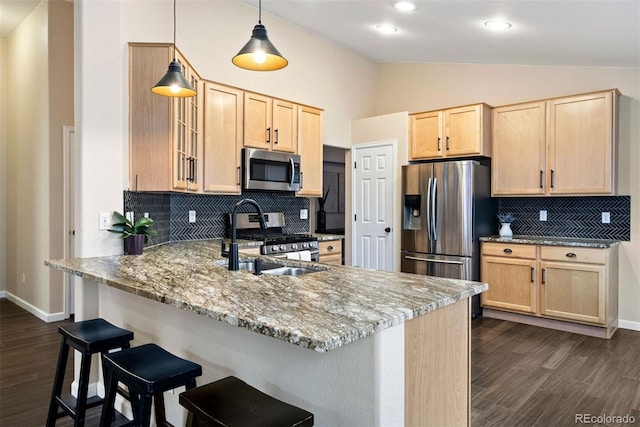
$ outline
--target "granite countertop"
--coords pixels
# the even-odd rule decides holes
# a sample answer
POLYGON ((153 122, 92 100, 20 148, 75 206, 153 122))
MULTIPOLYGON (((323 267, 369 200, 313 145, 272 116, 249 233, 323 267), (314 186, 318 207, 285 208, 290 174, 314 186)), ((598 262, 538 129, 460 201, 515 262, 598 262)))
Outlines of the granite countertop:
POLYGON ((327 233, 313 233, 311 234, 319 240, 317 241, 323 241, 340 240, 344 239, 344 235, 327 233))
MULTIPOLYGON (((320 352, 332 350, 385 329, 487 290, 487 284, 403 273, 386 272, 343 266, 332 266, 293 260, 277 260, 279 264, 312 268, 321 271, 299 276, 256 275, 248 271, 229 271, 226 267, 226 258, 221 258, 221 240, 172 242, 145 249, 144 254, 137 256, 122 255, 44 261, 48 266, 137 295, 320 352)), ((241 255, 241 260, 255 257, 241 255)))
POLYGON ((532 244, 550 246, 567 246, 574 247, 597 248, 608 248, 616 245, 621 242, 614 240, 588 239, 565 238, 559 237, 531 236, 515 235, 510 238, 498 236, 492 236, 480 237, 480 241, 522 244, 532 244))

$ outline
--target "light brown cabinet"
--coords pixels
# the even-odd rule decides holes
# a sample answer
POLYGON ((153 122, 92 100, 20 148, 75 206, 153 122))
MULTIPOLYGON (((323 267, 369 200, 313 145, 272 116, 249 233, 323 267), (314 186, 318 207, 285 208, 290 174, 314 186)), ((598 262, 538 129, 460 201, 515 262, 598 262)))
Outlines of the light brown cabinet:
POLYGON ((482 255, 481 280, 489 284, 489 290, 482 295, 481 299, 483 307, 530 315, 538 317, 574 322, 593 326, 604 327, 603 336, 609 338, 617 328, 618 306, 617 259, 618 247, 602 248, 591 248, 556 246, 546 246, 482 242, 482 255))
POLYGON ((616 89, 593 93, 552 99, 529 103, 498 107, 493 110, 493 121, 492 194, 496 196, 547 195, 616 195, 615 163, 617 142, 617 109, 619 93, 616 89))
POLYGON ((325 241, 318 241, 319 258, 319 262, 328 264, 337 265, 342 265, 342 240, 329 240, 325 241))
POLYGON ((244 146, 269 150, 295 153, 298 149, 297 132, 297 105, 283 100, 276 99, 263 95, 249 92, 245 92, 244 97, 244 146))
POLYGON ((167 66, 173 57, 173 46, 168 44, 129 43, 130 74, 129 95, 130 108, 129 112, 130 122, 129 154, 130 158, 130 188, 139 191, 168 191, 177 190, 198 191, 200 187, 199 174, 202 139, 202 83, 198 74, 177 50, 175 59, 183 66, 185 77, 199 92, 197 96, 190 98, 169 98, 153 94, 150 90, 165 73, 167 66))
POLYGON ((241 153, 243 137, 243 112, 244 92, 238 89, 206 81, 204 85, 204 138, 203 161, 203 192, 226 194, 241 194, 241 153))
POLYGON ((491 107, 485 104, 477 104, 443 110, 411 114, 409 118, 410 122, 410 141, 409 160, 435 159, 439 158, 471 156, 491 156, 491 107))
POLYGON ((298 120, 298 153, 301 157, 301 187, 296 196, 313 197, 318 197, 322 196, 323 184, 323 138, 322 134, 323 124, 323 110, 311 107, 299 105, 297 114, 298 120))

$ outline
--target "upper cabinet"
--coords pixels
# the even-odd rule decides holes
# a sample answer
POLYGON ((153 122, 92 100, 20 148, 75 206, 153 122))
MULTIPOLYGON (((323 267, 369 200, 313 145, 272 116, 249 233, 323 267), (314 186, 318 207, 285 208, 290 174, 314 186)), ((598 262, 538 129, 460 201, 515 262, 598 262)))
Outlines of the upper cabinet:
POLYGON ((491 107, 485 104, 476 104, 444 110, 419 113, 410 115, 410 145, 409 160, 416 160, 463 157, 468 156, 491 156, 491 107))
POLYGON ((617 112, 620 94, 616 89, 600 92, 495 108, 493 114, 492 195, 499 196, 544 195, 616 195, 617 112))
POLYGON ((323 188, 323 141, 322 136, 323 110, 305 106, 298 106, 298 153, 301 157, 301 188, 297 195, 308 197, 321 197, 323 188))
POLYGON ((203 174, 203 191, 208 193, 241 194, 241 153, 243 137, 243 108, 244 94, 241 90, 207 81, 204 85, 204 131, 203 174))
POLYGON ((130 82, 129 89, 130 115, 130 142, 129 146, 130 164, 130 187, 136 191, 198 191, 200 187, 200 169, 202 138, 202 83, 199 76, 179 52, 176 52, 176 59, 182 65, 186 79, 200 92, 197 96, 190 98, 172 98, 155 95, 150 90, 165 73, 168 65, 173 57, 173 46, 168 44, 152 44, 130 43, 130 82))
POLYGON ((244 146, 269 150, 288 152, 297 152, 297 106, 289 102, 254 93, 245 92, 244 97, 244 146))

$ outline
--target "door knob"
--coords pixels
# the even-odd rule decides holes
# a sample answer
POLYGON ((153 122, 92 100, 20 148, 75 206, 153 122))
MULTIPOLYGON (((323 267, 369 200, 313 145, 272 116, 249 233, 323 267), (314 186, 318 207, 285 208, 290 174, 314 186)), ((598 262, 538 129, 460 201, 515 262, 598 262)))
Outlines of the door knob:
POLYGON ((386 227, 384 231, 388 233, 392 230, 391 229, 390 227, 386 227))

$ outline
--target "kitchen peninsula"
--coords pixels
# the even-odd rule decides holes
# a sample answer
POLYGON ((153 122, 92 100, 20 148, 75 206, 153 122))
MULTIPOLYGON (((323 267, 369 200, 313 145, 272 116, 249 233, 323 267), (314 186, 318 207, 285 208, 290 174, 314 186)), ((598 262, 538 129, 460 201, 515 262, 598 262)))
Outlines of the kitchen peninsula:
MULTIPOLYGON (((204 373, 197 383, 202 384, 233 374, 271 395, 313 412, 318 426, 470 425, 470 340, 469 297, 487 290, 487 284, 432 277, 307 263, 290 260, 277 262, 319 270, 302 276, 255 275, 249 271, 228 271, 221 253, 221 240, 169 243, 146 249, 142 256, 116 256, 45 261, 48 266, 86 278, 82 286, 99 285, 99 316, 135 332, 135 345, 154 342, 181 356, 202 364, 204 373)), ((168 417, 173 424, 183 424, 184 413, 178 405, 177 393, 167 397, 168 417)))

